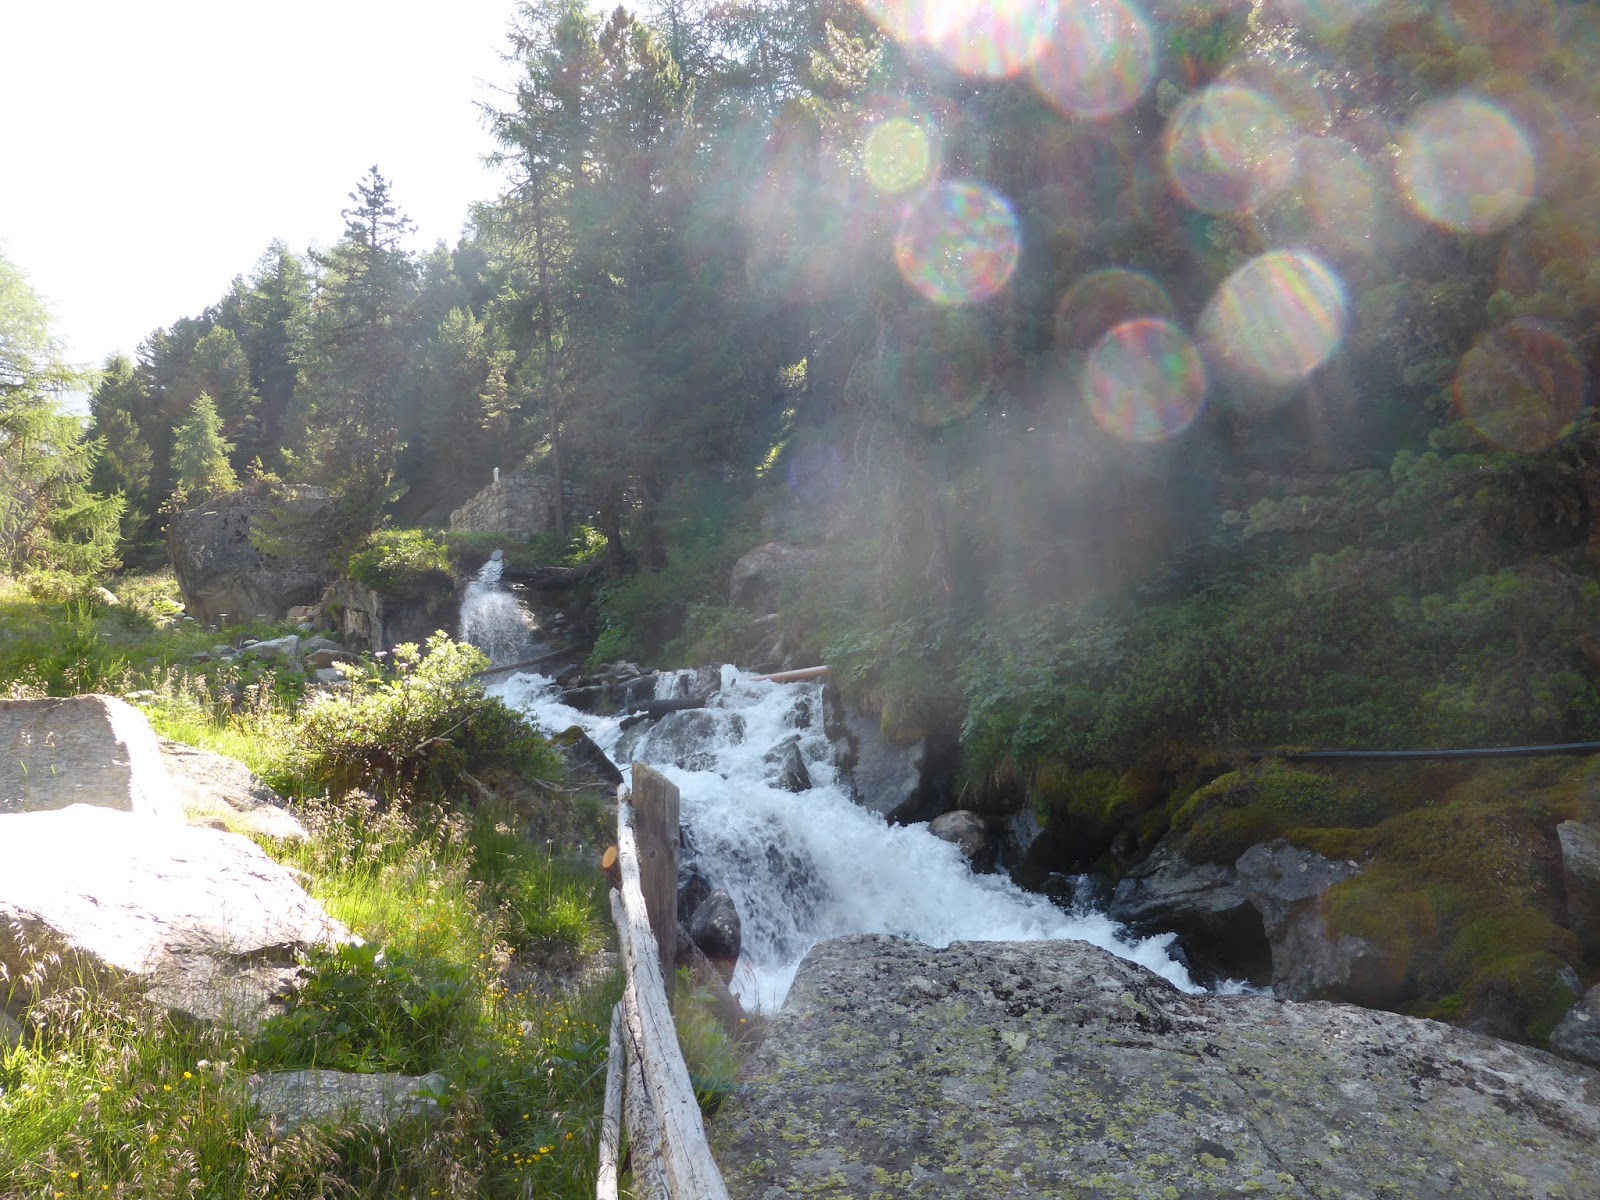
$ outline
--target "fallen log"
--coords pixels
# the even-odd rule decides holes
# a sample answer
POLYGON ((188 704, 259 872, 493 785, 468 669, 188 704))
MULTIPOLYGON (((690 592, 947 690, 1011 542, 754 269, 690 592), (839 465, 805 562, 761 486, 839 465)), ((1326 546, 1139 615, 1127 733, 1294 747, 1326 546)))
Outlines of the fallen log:
POLYGON ((472 673, 472 677, 480 677, 519 670, 537 666, 579 652, 573 647, 567 647, 532 658, 498 666, 494 666, 472 673))
POLYGON ((622 1006, 620 1002, 613 1009, 610 1026, 607 1071, 600 1135, 596 1189, 596 1200, 618 1200, 618 1186, 620 1130, 625 1062, 622 1006))
POLYGON ((542 590, 563 588, 575 585, 605 569, 604 559, 596 559, 573 567, 534 567, 522 569, 515 569, 508 566, 502 575, 502 579, 521 583, 529 587, 542 590))
POLYGON ((764 681, 778 683, 796 682, 816 678, 826 674, 830 669, 826 664, 812 667, 776 672, 752 677, 757 681, 764 681))

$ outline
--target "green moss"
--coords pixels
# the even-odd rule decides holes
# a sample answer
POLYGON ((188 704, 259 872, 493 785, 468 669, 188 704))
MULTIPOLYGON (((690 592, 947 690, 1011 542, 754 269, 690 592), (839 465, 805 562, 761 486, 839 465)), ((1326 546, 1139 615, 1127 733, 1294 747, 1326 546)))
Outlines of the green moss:
POLYGON ((381 592, 396 596, 419 597, 440 592, 448 594, 453 585, 447 548, 420 530, 382 530, 374 533, 367 546, 351 557, 345 571, 346 577, 381 592))

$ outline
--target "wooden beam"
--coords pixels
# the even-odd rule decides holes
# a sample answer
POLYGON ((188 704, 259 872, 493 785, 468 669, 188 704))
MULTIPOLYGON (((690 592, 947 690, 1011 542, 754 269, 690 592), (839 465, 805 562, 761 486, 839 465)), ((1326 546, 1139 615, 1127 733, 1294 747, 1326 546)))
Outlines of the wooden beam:
POLYGON ((674 990, 677 917, 677 891, 680 797, 677 787, 646 764, 634 762, 631 769, 640 882, 658 951, 660 968, 670 1006, 674 990))
POLYGON ((632 825, 631 804, 619 804, 618 840, 623 889, 611 892, 613 917, 618 929, 627 982, 624 998, 624 1027, 631 1046, 637 1048, 644 1095, 658 1122, 668 1183, 673 1200, 730 1200, 707 1143, 703 1119, 680 1048, 656 956, 649 951, 654 941, 639 878, 639 858, 632 825))
POLYGON ((621 1111, 625 1062, 622 1006, 620 1002, 613 1009, 610 1026, 607 1073, 599 1142, 596 1200, 617 1200, 621 1111))

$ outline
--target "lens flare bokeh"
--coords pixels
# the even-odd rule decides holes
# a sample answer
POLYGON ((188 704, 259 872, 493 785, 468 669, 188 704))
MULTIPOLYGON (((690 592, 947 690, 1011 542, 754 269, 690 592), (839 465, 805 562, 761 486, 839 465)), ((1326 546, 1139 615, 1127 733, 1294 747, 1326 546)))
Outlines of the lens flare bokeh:
POLYGON ((1461 358, 1454 383, 1454 401, 1459 415, 1483 438, 1504 449, 1525 452, 1542 450, 1555 443, 1583 408, 1586 386, 1584 373, 1569 342, 1557 332, 1529 319, 1511 321, 1485 335, 1461 358))
POLYGON ((1166 133, 1166 161, 1173 185, 1190 204, 1208 213, 1253 213, 1285 187, 1294 172, 1296 130, 1271 101, 1253 89, 1221 83, 1187 99, 1172 113, 1166 133))
POLYGON ((1108 432, 1129 442, 1152 443, 1172 438, 1192 424, 1203 408, 1206 388, 1204 364, 1187 334, 1169 321, 1147 318, 1118 323, 1103 336, 1088 355, 1083 372, 1083 392, 1094 420, 1108 432))
POLYGON ((1326 361, 1342 340, 1348 311, 1343 287, 1337 276, 1316 256, 1300 251, 1273 251, 1252 259, 1224 281, 1207 309, 1202 326, 1207 337, 1215 340, 1230 363, 1257 377, 1276 383, 1289 383, 1302 379, 1326 361))
POLYGON ((1073 0, 1059 12, 1053 39, 1032 64, 1033 82, 1043 96, 1069 116, 1097 119, 1119 115, 1135 103, 1151 85, 1156 69, 1156 49, 1149 23, 1139 11, 1124 0, 1108 0, 1093 4, 1073 0))
POLYGON ((964 74, 993 79, 1004 78, 1022 72, 1045 48, 1051 40, 1057 18, 1059 0, 862 0, 863 7, 878 25, 904 45, 920 44, 931 48, 964 74))
POLYGON ((934 143, 926 127, 920 122, 904 117, 890 117, 874 125, 863 140, 862 155, 864 167, 869 179, 878 190, 892 194, 904 192, 927 183, 934 170, 934 143))
POLYGON ((973 182, 945 182, 923 193, 907 206, 894 241, 895 262, 906 283, 935 304, 960 305, 986 299, 1006 287, 1016 267, 1020 251, 1020 229, 1008 202, 991 189, 973 182))
POLYGON ((1341 32, 1381 4, 1382 0, 1271 0, 1270 7, 1278 12, 1292 24, 1310 29, 1323 36, 1341 32))
POLYGON ((1514 120, 1494 103, 1476 96, 1460 95, 1424 105, 1411 119, 1400 138, 1397 171, 1399 186, 1419 215, 1456 232, 1484 234, 1504 228, 1519 218, 1533 196, 1536 178, 1536 162, 1531 146, 1514 120))
POLYGON ((1348 142, 1332 137, 1302 137, 1295 149, 1296 170, 1292 182, 1262 215, 1274 241, 1308 244, 1330 251, 1370 253, 1380 232, 1380 186, 1358 150, 1348 142))
POLYGON ((1057 305, 1055 323, 1056 347, 1065 353, 1085 352, 1095 345, 1112 327, 1140 318, 1172 319, 1175 315, 1174 306, 1163 288, 1148 276, 1124 268, 1109 268, 1093 272, 1079 279, 1063 296, 1057 305))

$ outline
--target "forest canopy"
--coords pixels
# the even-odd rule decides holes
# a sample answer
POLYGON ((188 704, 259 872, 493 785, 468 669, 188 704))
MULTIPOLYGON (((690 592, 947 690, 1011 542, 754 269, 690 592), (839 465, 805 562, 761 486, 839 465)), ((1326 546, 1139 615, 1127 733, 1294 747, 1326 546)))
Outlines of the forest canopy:
POLYGON ((1595 9, 1580 3, 1044 0, 935 6, 886 0, 661 3, 601 13, 576 0, 533 0, 508 13, 517 85, 485 110, 507 180, 454 245, 414 250, 402 198, 375 166, 355 184, 337 243, 304 255, 277 243, 208 310, 150 334, 135 359, 107 362, 93 393, 94 485, 121 498, 124 554, 148 549, 203 457, 237 476, 332 484, 331 552, 346 559, 381 525, 438 526, 499 467, 543 470, 582 488, 609 551, 602 648, 619 654, 712 653, 737 622, 722 611, 727 565, 755 540, 777 536, 826 546, 824 578, 785 605, 789 644, 829 658, 891 725, 961 724, 979 776, 1027 775, 1044 755, 1091 762, 1250 744, 1562 737, 1596 733, 1596 434, 1590 406, 1600 291, 1595 9))

